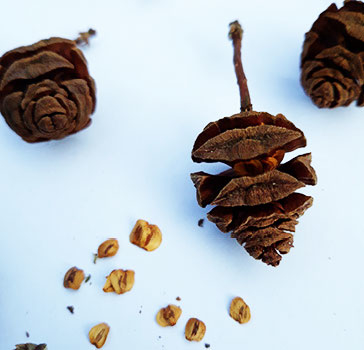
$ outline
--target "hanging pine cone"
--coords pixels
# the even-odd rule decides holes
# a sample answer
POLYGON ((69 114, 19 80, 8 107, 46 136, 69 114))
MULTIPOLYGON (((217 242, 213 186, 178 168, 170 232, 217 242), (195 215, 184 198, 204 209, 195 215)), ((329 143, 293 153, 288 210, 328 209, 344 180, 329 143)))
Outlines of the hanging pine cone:
POLYGON ((32 45, 18 48, 4 54, 0 59, 0 104, 1 112, 10 127, 27 142, 37 142, 58 139, 77 132, 88 126, 91 121, 90 116, 95 108, 95 86, 94 81, 89 75, 86 61, 82 53, 76 46, 75 41, 59 38, 53 38, 40 41, 32 45))
POLYGON ((216 224, 222 232, 232 232, 232 237, 237 239, 253 257, 273 266, 278 265, 281 259, 279 253, 284 254, 289 252, 293 242, 293 235, 289 232, 294 232, 297 220, 312 203, 312 198, 293 191, 306 185, 316 185, 316 176, 311 164, 311 153, 294 158, 285 164, 281 164, 284 154, 306 145, 306 140, 301 130, 298 129, 282 115, 273 116, 267 113, 247 111, 210 123, 198 137, 193 148, 192 157, 195 162, 223 162, 231 166, 231 169, 217 175, 211 175, 204 172, 192 173, 191 177, 197 191, 197 199, 200 206, 217 205, 208 214, 208 219, 216 224))
POLYGON ((306 33, 301 58, 301 82, 305 91, 319 108, 332 108, 340 106, 347 106, 356 99, 358 106, 364 106, 364 71, 363 67, 364 57, 364 2, 351 0, 345 2, 343 7, 339 9, 333 3, 319 17, 314 23, 310 31, 306 33))
POLYGON ((240 51, 242 32, 240 25, 235 21, 231 26, 231 35, 234 45, 234 60, 240 91, 242 112, 208 124, 196 140, 192 152, 192 159, 196 162, 223 162, 232 168, 217 175, 197 172, 190 175, 197 191, 197 199, 200 206, 216 205, 207 215, 209 220, 215 223, 222 232, 232 232, 231 236, 236 239, 256 259, 260 259, 268 265, 277 266, 281 259, 281 254, 288 253, 293 243, 293 234, 298 219, 312 204, 312 198, 293 191, 306 185, 315 185, 317 181, 315 172, 311 166, 311 153, 298 156, 281 165, 285 153, 306 146, 306 140, 302 131, 297 128, 281 114, 274 116, 268 113, 252 111, 245 75, 241 64, 240 51))

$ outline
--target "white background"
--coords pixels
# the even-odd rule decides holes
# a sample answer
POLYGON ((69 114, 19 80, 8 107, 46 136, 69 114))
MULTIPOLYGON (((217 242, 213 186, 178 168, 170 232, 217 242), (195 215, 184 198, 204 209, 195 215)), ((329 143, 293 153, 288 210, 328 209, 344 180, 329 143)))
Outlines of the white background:
POLYGON ((0 350, 12 350, 15 344, 24 342, 47 343, 49 350, 92 349, 87 337, 88 330, 96 323, 107 322, 112 329, 104 349, 153 350, 205 349, 204 344, 209 342, 211 350, 242 349, 364 349, 363 211, 363 158, 364 110, 353 106, 331 110, 318 110, 304 93, 299 82, 299 58, 304 35, 318 15, 330 5, 330 0, 289 1, 285 0, 224 1, 168 0, 100 1, 22 1, 2 1, 0 28, 0 53, 53 35, 73 39, 79 31, 95 28, 99 34, 84 51, 97 86, 97 107, 91 128, 60 141, 37 144, 26 144, 0 119, 0 244, 0 350), (224 165, 192 164, 190 153, 195 138, 207 123, 239 112, 239 98, 232 62, 232 46, 227 37, 228 23, 239 18, 244 28, 243 61, 255 110, 284 114, 305 132, 309 146, 292 154, 311 152, 320 183, 315 187, 308 187, 302 191, 315 197, 314 204, 301 219, 295 235, 295 246, 276 269, 253 259, 239 245, 208 222, 201 229, 196 223, 208 212, 198 206, 189 173, 201 170, 218 172, 224 165), (129 243, 128 235, 139 217, 158 224, 163 232, 163 244, 154 253, 148 253, 129 243), (104 294, 102 290, 106 275, 114 268, 135 269, 136 281, 132 291, 124 295, 104 294), (177 302, 184 310, 179 322, 174 328, 161 328, 154 321, 158 308, 177 302), (64 273, 74 264, 92 275, 91 282, 75 292, 62 287, 64 273), (228 304, 238 294, 251 306, 252 318, 250 324, 240 325, 228 316, 228 304), (184 338, 184 326, 189 317, 198 317, 206 323, 207 331, 202 343, 189 343, 184 338), (92 256, 101 242, 110 237, 118 237, 121 249, 116 257, 92 264, 92 256), (65 308, 69 305, 76 307, 74 316, 65 308))

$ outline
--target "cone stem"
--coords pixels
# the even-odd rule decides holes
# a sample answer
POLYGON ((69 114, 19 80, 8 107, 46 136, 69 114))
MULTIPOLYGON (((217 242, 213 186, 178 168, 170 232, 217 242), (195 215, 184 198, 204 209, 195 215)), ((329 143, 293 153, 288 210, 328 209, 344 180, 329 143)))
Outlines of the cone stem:
POLYGON ((238 21, 233 21, 235 22, 230 23, 230 27, 229 36, 233 43, 234 52, 233 61, 238 84, 240 92, 241 107, 241 111, 252 111, 252 106, 251 102, 248 88, 247 83, 247 79, 245 75, 242 63, 241 56, 241 46, 242 42, 243 30, 241 26, 238 21))

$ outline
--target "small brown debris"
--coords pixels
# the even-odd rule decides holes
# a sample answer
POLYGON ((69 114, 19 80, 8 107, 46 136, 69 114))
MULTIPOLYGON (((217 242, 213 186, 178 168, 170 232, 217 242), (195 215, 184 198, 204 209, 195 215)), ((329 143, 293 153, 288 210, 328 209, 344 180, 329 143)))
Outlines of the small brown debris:
POLYGON ((146 220, 138 220, 135 225, 130 235, 130 243, 134 244, 147 251, 152 251, 158 248, 162 241, 162 235, 160 230, 158 226, 149 224, 146 220))
POLYGON ((64 287, 66 288, 70 288, 75 290, 79 289, 85 277, 84 271, 75 267, 73 267, 69 269, 65 275, 64 280, 64 287))
POLYGON ((81 32, 79 33, 79 37, 75 39, 75 43, 78 45, 82 46, 83 45, 89 45, 89 41, 90 37, 95 36, 97 31, 91 28, 86 32, 81 32))
POLYGON ((176 298, 177 301, 181 301, 181 299, 179 296, 177 297, 176 298))
POLYGON ((168 305, 167 307, 160 309, 156 317, 157 322, 160 326, 164 327, 171 326, 177 325, 176 324, 182 313, 182 309, 175 305, 168 305))
POLYGON ((109 239, 104 242, 99 246, 98 251, 97 257, 100 258, 110 257, 114 256, 118 252, 119 246, 117 239, 113 238, 112 238, 110 239, 109 239))
POLYGON ((113 270, 107 278, 107 280, 104 286, 103 291, 107 293, 110 292, 114 292, 118 294, 122 294, 131 290, 134 284, 134 280, 135 272, 132 270, 125 270, 119 269, 117 270, 113 270))
POLYGON ((91 278, 91 275, 90 274, 86 277, 85 282, 85 283, 89 282, 91 278))
POLYGON ((204 323, 196 318, 190 318, 187 323, 185 329, 185 338, 190 341, 200 341, 202 340, 204 336, 206 331, 206 327, 204 323))
POLYGON ((241 324, 243 324, 249 322, 251 315, 249 306, 245 303, 243 299, 239 297, 235 297, 232 301, 230 307, 230 315, 233 319, 241 324))
POLYGON ((74 314, 74 307, 72 306, 67 306, 67 309, 71 312, 69 313, 74 314))
POLYGON ((30 343, 25 343, 27 344, 18 344, 14 350, 47 350, 47 345, 45 344, 40 344, 38 345, 30 343))
POLYGON ((98 254, 94 253, 93 255, 94 257, 93 262, 95 265, 98 258, 98 254))
POLYGON ((199 218, 198 225, 199 227, 203 227, 204 223, 204 219, 202 217, 200 220, 199 218))
POLYGON ((110 330, 110 328, 107 323, 102 323, 93 327, 89 332, 89 337, 90 343, 96 346, 96 348, 101 348, 105 343, 110 330))

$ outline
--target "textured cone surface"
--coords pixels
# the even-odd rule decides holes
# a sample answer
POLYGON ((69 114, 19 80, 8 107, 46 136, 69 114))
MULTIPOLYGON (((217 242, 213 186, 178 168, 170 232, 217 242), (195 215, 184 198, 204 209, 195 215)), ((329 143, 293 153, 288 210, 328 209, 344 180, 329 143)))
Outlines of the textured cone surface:
POLYGON ((299 188, 316 184, 317 178, 314 170, 311 166, 311 154, 300 155, 281 165, 285 153, 306 145, 306 140, 301 130, 297 128, 282 115, 273 116, 269 114, 248 111, 208 124, 198 137, 193 148, 192 157, 195 162, 224 162, 232 167, 216 176, 201 171, 191 174, 191 178, 196 188, 197 200, 200 206, 216 205, 208 214, 208 219, 216 224, 222 232, 229 232, 247 251, 251 256, 273 266, 277 266, 281 259, 281 254, 287 254, 293 245, 293 233, 298 219, 312 204, 313 198, 294 192, 299 188))
POLYGON ((364 94, 363 90, 364 78, 363 64, 364 60, 364 3, 360 1, 347 1, 339 10, 335 4, 330 5, 328 9, 322 13, 314 23, 310 31, 306 33, 301 58, 301 82, 305 91, 319 108, 333 108, 339 106, 346 106, 355 100, 359 106, 364 105, 364 94))
POLYGON ((0 59, 0 109, 8 125, 27 142, 37 142, 58 139, 77 132, 88 126, 91 121, 90 116, 94 110, 96 101, 94 80, 89 75, 85 58, 73 41, 60 38, 52 38, 47 40, 43 40, 29 46, 20 47, 4 54, 0 59))
POLYGON ((302 131, 297 128, 281 114, 274 116, 264 112, 258 112, 250 111, 223 118, 213 123, 208 124, 200 135, 196 139, 192 152, 192 159, 196 162, 223 162, 230 165, 237 161, 250 159, 265 155, 270 151, 277 149, 282 149, 287 152, 306 146, 306 140, 302 131))

